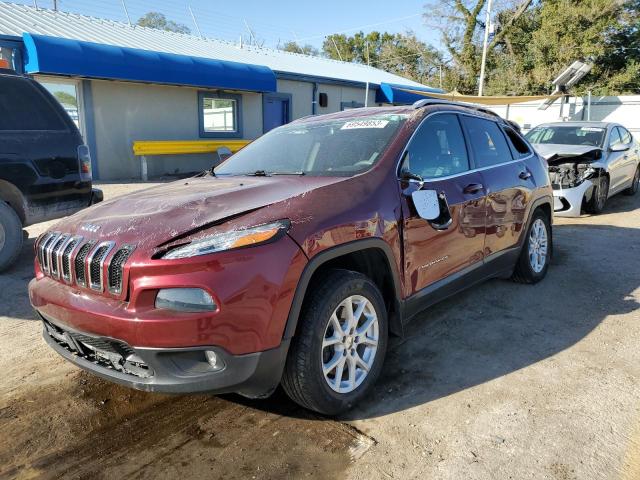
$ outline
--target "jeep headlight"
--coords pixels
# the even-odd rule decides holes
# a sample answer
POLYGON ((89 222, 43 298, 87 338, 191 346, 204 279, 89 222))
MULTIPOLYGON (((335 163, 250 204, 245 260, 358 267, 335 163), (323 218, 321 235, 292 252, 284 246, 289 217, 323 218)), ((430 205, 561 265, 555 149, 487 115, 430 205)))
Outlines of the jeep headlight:
POLYGON ((290 226, 289 220, 281 220, 279 221, 244 229, 235 230, 216 234, 195 240, 188 244, 174 249, 165 254, 162 258, 167 259, 178 259, 210 254, 216 252, 257 245, 276 240, 281 236, 286 233, 290 226))

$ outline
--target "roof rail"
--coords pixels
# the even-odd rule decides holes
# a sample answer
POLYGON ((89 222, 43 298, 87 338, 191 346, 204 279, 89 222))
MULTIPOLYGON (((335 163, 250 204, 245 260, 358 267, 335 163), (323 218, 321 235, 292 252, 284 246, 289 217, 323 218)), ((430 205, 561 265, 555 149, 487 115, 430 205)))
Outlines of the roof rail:
POLYGON ((427 98, 416 101, 412 104, 413 108, 416 109, 422 108, 431 105, 450 105, 468 108, 470 108, 502 119, 499 114, 496 113, 489 109, 479 105, 470 103, 458 102, 448 100, 440 99, 435 99, 427 98))

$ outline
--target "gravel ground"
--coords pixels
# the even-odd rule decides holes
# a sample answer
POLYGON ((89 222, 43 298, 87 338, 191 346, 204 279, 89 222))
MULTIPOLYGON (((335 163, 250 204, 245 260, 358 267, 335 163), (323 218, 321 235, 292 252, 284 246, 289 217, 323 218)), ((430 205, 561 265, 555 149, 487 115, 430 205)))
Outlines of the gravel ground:
MULTIPOLYGON (((32 276, 33 240, 51 224, 33 225, 18 264, 0 278, 0 478, 172 478, 179 477, 240 478, 340 478, 534 479, 640 479, 640 309, 640 196, 613 198, 603 216, 556 220, 554 231, 556 254, 547 278, 535 287, 496 280, 480 285, 425 312, 409 326, 406 337, 392 341, 383 375, 369 400, 340 420, 326 420, 299 409, 279 391, 269 400, 250 401, 237 396, 168 396, 138 392, 98 380, 62 360, 41 340, 41 328, 29 306, 26 287, 32 276)), ((152 184, 102 184, 106 199, 152 184)))

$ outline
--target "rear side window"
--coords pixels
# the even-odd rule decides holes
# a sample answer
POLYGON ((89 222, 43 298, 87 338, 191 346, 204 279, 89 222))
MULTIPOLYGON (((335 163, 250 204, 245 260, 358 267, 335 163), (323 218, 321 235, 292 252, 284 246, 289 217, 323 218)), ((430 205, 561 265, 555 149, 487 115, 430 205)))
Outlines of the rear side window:
POLYGON ((462 118, 469 135, 469 139, 477 168, 486 167, 510 161, 513 159, 505 137, 500 128, 495 122, 475 117, 463 116, 462 118))
POLYGON ((21 131, 33 131, 37 130, 54 131, 67 130, 67 125, 45 95, 35 86, 28 81, 17 77, 9 77, 0 76, 0 131, 16 130, 21 131))
POLYGON ((437 178, 457 174, 469 170, 469 162, 463 134, 457 115, 453 114, 437 114, 424 121, 414 136, 408 149, 408 154, 402 168, 425 178, 437 178))
POLYGON ((507 136, 515 158, 523 158, 529 156, 531 152, 527 144, 517 132, 513 129, 509 127, 505 127, 504 130, 507 136))

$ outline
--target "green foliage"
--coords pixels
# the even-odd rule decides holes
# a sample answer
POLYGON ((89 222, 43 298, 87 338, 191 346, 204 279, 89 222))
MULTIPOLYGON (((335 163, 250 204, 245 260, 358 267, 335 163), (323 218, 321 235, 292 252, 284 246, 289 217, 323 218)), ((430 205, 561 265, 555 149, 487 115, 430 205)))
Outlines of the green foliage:
POLYGON ((145 14, 144 16, 140 17, 136 23, 140 26, 179 33, 190 33, 191 31, 187 26, 167 19, 164 14, 152 11, 145 14))
POLYGON ((77 106, 77 102, 76 98, 72 95, 66 92, 62 91, 56 91, 54 92, 53 93, 54 97, 62 104, 67 105, 77 106))
POLYGON ((283 45, 282 50, 287 52, 298 53, 315 56, 319 55, 318 49, 308 44, 301 46, 297 43, 293 41, 289 41, 283 45))

